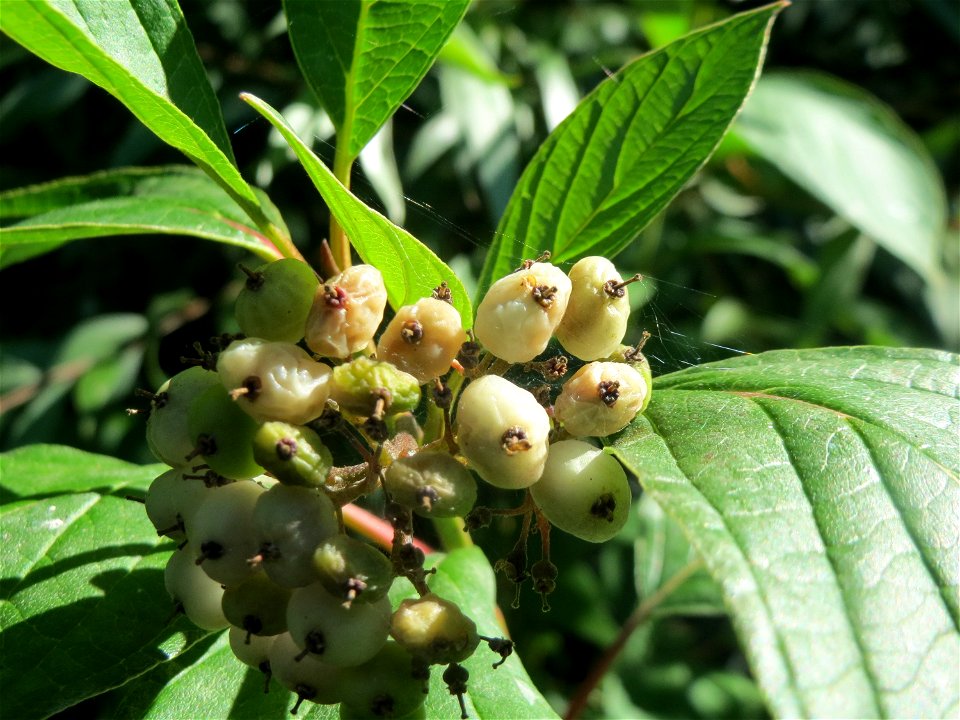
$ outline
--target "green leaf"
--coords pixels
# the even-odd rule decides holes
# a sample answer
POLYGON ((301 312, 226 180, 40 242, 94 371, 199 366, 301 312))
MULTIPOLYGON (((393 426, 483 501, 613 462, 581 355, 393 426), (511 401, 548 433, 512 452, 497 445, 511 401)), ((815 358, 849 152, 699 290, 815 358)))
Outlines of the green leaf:
POLYGON ((614 256, 635 240, 640 232, 671 200, 714 151, 753 86, 763 56, 771 23, 784 4, 779 3, 738 15, 692 34, 639 58, 599 85, 550 136, 527 166, 502 217, 481 276, 481 293, 492 281, 512 271, 524 257, 534 257, 548 249, 556 262, 567 262, 592 253, 614 256))
MULTIPOLYGON (((200 171, 186 166, 171 166, 156 169, 130 168, 68 178, 0 193, 0 218, 27 217, 18 223, 2 228, 3 246, 0 250, 0 269, 53 250, 72 240, 115 235, 164 234, 188 235, 242 247, 267 260, 281 258, 281 253, 271 241, 250 225, 248 217, 224 190, 200 171)), ((264 197, 264 208, 275 213, 268 200, 264 197)), ((275 224, 282 228, 282 221, 277 216, 275 224)))
POLYGON ((938 268, 947 223, 946 194, 936 166, 920 139, 886 106, 861 89, 826 75, 809 72, 775 74, 762 78, 740 117, 734 131, 752 148, 808 192, 928 279, 938 268))
POLYGON ((469 0, 422 0, 414 3, 398 0, 349 0, 338 2, 314 2, 310 0, 284 0, 291 43, 303 74, 334 122, 338 133, 338 152, 344 151, 351 162, 422 80, 469 5, 469 0))
POLYGON ((679 523, 721 587, 743 647, 772 712, 777 716, 910 717, 955 716, 960 706, 957 539, 960 535, 960 436, 960 369, 957 356, 936 351, 866 347, 772 352, 704 365, 658 378, 649 410, 613 441, 614 451, 662 508, 679 523))
MULTIPOLYGON (((468 691, 465 699, 470 718, 509 718, 513 720, 555 718, 556 714, 536 689, 516 655, 512 655, 497 669, 492 669, 492 663, 500 659, 482 641, 475 653, 463 663, 469 672, 468 691)), ((428 557, 428 565, 435 563, 436 573, 428 577, 428 584, 432 592, 457 604, 463 612, 475 622, 479 634, 488 637, 503 637, 503 631, 496 620, 496 586, 493 571, 479 547, 456 549, 445 556, 439 554, 428 557)), ((429 695, 426 702, 426 717, 431 718, 459 718, 459 706, 442 681, 440 668, 434 668, 431 678, 429 695)), ((390 598, 395 607, 404 598, 417 596, 407 580, 398 580, 391 589, 390 598)))
POLYGON ((143 124, 165 142, 178 149, 214 178, 253 215, 263 217, 257 196, 236 168, 221 112, 198 55, 190 32, 175 0, 113 0, 107 4, 98 0, 47 0, 43 2, 7 2, 0 17, 0 29, 31 52, 58 68, 82 75, 121 101, 143 124))
POLYGON ((465 327, 472 325, 472 309, 469 298, 455 273, 427 247, 407 232, 367 206, 348 191, 324 164, 294 132, 276 110, 255 96, 245 93, 241 97, 269 121, 280 133, 293 150, 337 221, 346 232, 352 244, 364 262, 376 266, 383 274, 390 304, 395 308, 412 303, 429 294, 442 282, 446 282, 453 294, 453 303, 459 312, 465 327))
POLYGON ((124 498, 129 491, 140 495, 165 466, 139 466, 61 446, 35 445, 0 455, 0 491, 4 497, 0 512, 5 541, 0 548, 3 577, 0 586, 0 682, 4 690, 4 716, 43 718, 119 685, 184 651, 205 634, 184 619, 170 620, 172 605, 163 587, 163 567, 172 545, 159 540, 141 505, 124 498))

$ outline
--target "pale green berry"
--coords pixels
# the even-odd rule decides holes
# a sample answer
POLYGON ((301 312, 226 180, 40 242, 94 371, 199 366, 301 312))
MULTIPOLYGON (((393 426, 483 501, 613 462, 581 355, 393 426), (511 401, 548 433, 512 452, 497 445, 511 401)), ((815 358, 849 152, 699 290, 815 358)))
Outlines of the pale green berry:
POLYGON ((420 384, 416 378, 388 363, 362 356, 334 368, 331 389, 331 398, 345 411, 363 417, 374 415, 379 408, 381 415, 410 411, 416 408, 421 398, 420 384))
POLYGON ((182 470, 170 470, 157 477, 151 484, 146 495, 145 508, 148 516, 158 533, 182 542, 187 536, 185 530, 200 504, 214 488, 209 488, 201 481, 190 479, 184 479, 182 470))
POLYGON ((612 362, 625 362, 638 371, 644 379, 648 390, 638 413, 643 413, 646 409, 652 397, 652 373, 650 364, 648 359, 637 347, 626 345, 621 345, 606 360, 612 362))
POLYGON ((298 699, 291 711, 294 715, 302 702, 306 700, 319 704, 334 704, 340 701, 340 669, 304 652, 297 646, 289 633, 283 633, 275 637, 269 651, 269 662, 272 676, 284 687, 297 695, 298 699))
POLYGON ((324 663, 342 667, 359 665, 373 657, 385 645, 390 627, 391 610, 389 599, 385 597, 371 603, 354 602, 345 607, 342 598, 331 595, 319 582, 308 586, 294 589, 288 606, 287 625, 296 645, 324 663))
POLYGON ((257 422, 239 408, 220 384, 206 389, 191 406, 188 415, 188 425, 195 449, 190 455, 203 457, 191 459, 193 464, 206 463, 216 472, 228 478, 247 479, 260 475, 264 470, 253 460, 252 441, 258 427, 257 422))
POLYGON ((387 300, 387 294, 381 273, 371 265, 354 265, 326 282, 318 288, 306 323, 305 340, 310 349, 321 356, 344 359, 366 348, 373 338, 382 320, 387 300))
POLYGON ((339 532, 339 524, 333 502, 318 489, 277 484, 259 497, 246 530, 257 550, 247 557, 258 559, 272 581, 284 587, 299 587, 315 582, 317 577, 313 562, 314 553, 319 544, 339 532))
POLYGON ((247 271, 248 278, 236 301, 235 316, 242 332, 248 336, 264 338, 271 341, 298 342, 304 335, 306 320, 319 284, 316 274, 305 262, 292 258, 284 258, 261 266, 255 271, 247 271))
POLYGON ((328 592, 345 603, 360 602, 374 602, 386 596, 393 580, 393 568, 389 559, 375 547, 342 534, 338 534, 323 541, 315 551, 313 559, 314 567, 321 583, 328 592))
POLYGON ((219 385, 219 379, 216 373, 199 367, 193 367, 179 373, 164 383, 153 397, 150 412, 146 424, 146 437, 148 445, 157 458, 172 467, 179 468, 189 467, 192 463, 186 459, 195 446, 189 430, 188 421, 189 410, 194 401, 208 388, 219 385))
POLYGON ((235 398, 239 407, 257 421, 278 420, 301 426, 320 415, 329 396, 330 367, 315 360, 296 344, 282 342, 270 342, 257 338, 248 338, 234 342, 218 356, 217 367, 222 384, 235 398))
POLYGON ((487 375, 472 382, 461 394, 456 415, 456 437, 461 453, 483 479, 494 486, 509 489, 522 489, 535 483, 542 472, 546 458, 550 427, 550 420, 545 410, 529 392, 498 376, 487 375))
POLYGON ((551 445, 543 476, 531 489, 532 497, 549 521, 558 528, 579 538, 591 542, 603 542, 616 536, 627 520, 631 503, 631 492, 624 470, 615 458, 586 442, 579 440, 564 440, 551 445))
POLYGON ((426 697, 421 682, 412 677, 411 668, 412 656, 397 642, 389 640, 374 657, 361 665, 343 670, 341 692, 342 697, 341 718, 352 717, 364 719, 375 718, 405 718, 423 705, 426 697))
POLYGON ((164 582, 166 590, 177 604, 182 607, 184 613, 191 622, 205 630, 217 630, 227 627, 229 623, 222 611, 221 603, 224 590, 219 582, 213 580, 195 564, 193 553, 186 549, 180 549, 173 553, 167 563, 164 573, 164 582))
POLYGON ((564 384, 554 406, 555 417, 559 420, 570 435, 604 437, 619 431, 628 425, 645 405, 650 392, 649 380, 638 370, 626 363, 592 362, 583 367, 564 384))
POLYGON ((627 290, 620 275, 613 264, 603 256, 584 257, 574 265, 569 272, 572 288, 567 309, 556 331, 556 337, 566 351, 583 360, 590 361, 606 357, 617 349, 626 332, 630 309, 627 290))
POLYGON ((197 510, 188 536, 194 555, 204 572, 215 581, 229 586, 241 583, 257 571, 248 561, 257 551, 257 544, 252 530, 254 509, 259 498, 265 491, 261 485, 252 481, 240 481, 217 488, 210 492, 197 510))
POLYGON ((445 664, 461 662, 473 654, 479 642, 475 623, 461 611, 457 605, 434 594, 430 593, 421 597, 404 600, 393 615, 390 627, 390 635, 415 658, 429 664, 445 664))
POLYGON ((286 631, 286 611, 291 591, 276 584, 262 572, 258 572, 238 584, 226 587, 222 599, 222 610, 229 623, 252 635, 273 636, 286 631))
POLYGON ((253 452, 255 460, 284 484, 311 487, 323 487, 326 481, 327 475, 333 465, 332 454, 323 443, 318 434, 309 428, 276 421, 269 421, 260 426, 253 439, 253 452))
POLYGON ((398 458, 387 469, 384 480, 385 488, 393 500, 411 509, 423 517, 451 517, 464 516, 472 509, 477 497, 476 483, 468 469, 447 453, 429 450, 398 458))
POLYGON ((377 344, 377 358, 391 363, 401 370, 412 375, 422 384, 446 374, 462 346, 468 339, 458 311, 448 302, 430 297, 417 301, 414 305, 401 307, 388 325, 377 344))
POLYGON ((489 351, 498 357, 513 363, 530 361, 545 350, 566 309, 571 290, 570 280, 560 269, 549 263, 537 262, 498 280, 488 290, 477 309, 474 331, 479 342, 489 351))
POLYGON ((246 665, 260 670, 266 674, 269 670, 269 653, 276 636, 253 635, 239 627, 232 626, 229 631, 228 636, 230 647, 236 658, 246 665))

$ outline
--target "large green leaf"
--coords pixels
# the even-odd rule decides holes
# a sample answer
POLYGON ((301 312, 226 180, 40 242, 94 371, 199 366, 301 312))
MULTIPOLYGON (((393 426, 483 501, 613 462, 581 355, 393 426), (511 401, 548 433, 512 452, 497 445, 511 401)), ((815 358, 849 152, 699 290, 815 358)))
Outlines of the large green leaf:
POLYGON ((190 32, 175 0, 45 0, 37 2, 6 2, 0 17, 0 29, 33 53, 58 68, 80 74, 117 98, 145 125, 162 140, 180 150, 225 187, 258 221, 264 218, 257 197, 236 168, 220 109, 201 63, 190 32))
POLYGON ((171 620, 172 604, 163 588, 163 567, 172 545, 159 540, 141 505, 124 498, 129 491, 141 495, 152 479, 165 469, 161 465, 138 466, 60 446, 36 445, 0 455, 0 490, 3 502, 0 515, 5 540, 0 547, 0 564, 3 574, 0 589, 0 673, 4 716, 42 718, 126 682, 185 650, 205 634, 183 619, 171 620))
MULTIPOLYGON (((169 166, 160 168, 129 168, 98 173, 89 176, 68 178, 0 193, 0 218, 27 217, 19 223, 2 228, 3 246, 0 250, 0 268, 16 263, 52 250, 72 240, 113 235, 158 234, 189 235, 242 247, 265 259, 276 259, 282 255, 271 241, 250 225, 249 219, 227 192, 200 171, 186 166, 169 166)), ((264 197, 264 207, 270 207, 269 201, 264 197)))
POLYGON ((312 0, 284 0, 291 43, 303 74, 329 114, 338 132, 338 153, 345 152, 347 165, 352 161, 422 80, 469 5, 469 0, 342 0, 338 2, 316 2, 312 0))
POLYGON ((765 50, 770 24, 784 4, 777 3, 730 19, 691 34, 659 50, 639 58, 599 85, 547 139, 524 171, 501 220, 481 276, 480 291, 516 267, 522 259, 549 249, 556 261, 570 261, 591 253, 613 256, 632 242, 647 223, 673 198, 713 152, 753 86, 765 50))
POLYGON ((781 73, 763 77, 743 111, 734 130, 747 144, 794 181, 928 279, 938 266, 947 223, 946 194, 936 166, 918 137, 890 110, 867 92, 830 76, 809 73, 781 73))
POLYGON ((614 453, 637 474, 643 486, 683 528, 722 590, 745 651, 773 713, 780 716, 883 717, 954 717, 960 708, 957 545, 960 534, 960 368, 957 356, 942 352, 871 347, 771 352, 697 367, 658 378, 649 410, 613 441, 614 453))
POLYGON ((446 282, 453 294, 453 303, 459 312, 466 328, 472 323, 472 310, 469 298, 456 274, 426 246, 407 232, 364 204, 347 190, 324 164, 294 132, 279 113, 264 101, 248 93, 241 97, 269 121, 280 133, 293 150, 339 224, 346 232, 352 244, 364 262, 376 266, 383 274, 390 304, 395 308, 412 303, 425 296, 442 282, 446 282))

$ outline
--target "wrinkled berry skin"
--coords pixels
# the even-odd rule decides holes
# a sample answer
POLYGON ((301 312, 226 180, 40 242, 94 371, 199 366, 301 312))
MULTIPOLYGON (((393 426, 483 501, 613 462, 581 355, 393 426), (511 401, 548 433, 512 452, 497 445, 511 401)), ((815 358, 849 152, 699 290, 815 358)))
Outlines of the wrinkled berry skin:
POLYGON ((385 330, 377 344, 377 357, 414 376, 422 384, 446 374, 461 347, 468 339, 458 311, 449 303, 431 297, 421 299, 414 304, 400 308, 385 330))
POLYGON ((364 349, 372 340, 382 320, 387 301, 387 295, 382 275, 379 270, 369 265, 354 265, 329 280, 319 287, 308 317, 305 330, 305 341, 310 349, 321 356, 344 359, 364 349))

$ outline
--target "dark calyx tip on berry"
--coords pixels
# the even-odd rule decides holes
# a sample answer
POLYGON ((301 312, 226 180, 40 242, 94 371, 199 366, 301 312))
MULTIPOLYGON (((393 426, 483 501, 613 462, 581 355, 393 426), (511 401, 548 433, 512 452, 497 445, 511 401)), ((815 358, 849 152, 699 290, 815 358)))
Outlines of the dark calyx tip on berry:
POLYGON ((423 338, 424 330, 422 324, 416 320, 407 320, 402 325, 400 332, 400 336, 404 342, 414 345, 420 343, 423 338))
POLYGON ((481 347, 477 342, 468 339, 461 347, 457 355, 457 360, 464 369, 472 369, 478 366, 481 347))
POLYGON ((213 541, 206 541, 200 545, 200 556, 196 559, 196 564, 200 566, 204 560, 216 560, 222 558, 225 553, 225 549, 219 542, 213 541))
POLYGON ((490 650, 500 655, 501 659, 497 662, 493 663, 492 668, 496 669, 504 663, 509 656, 513 654, 514 646, 513 641, 505 638, 493 638, 480 635, 479 637, 487 643, 490 650))
POLYGON ((440 300, 452 304, 452 293, 447 284, 446 281, 442 281, 440 285, 434 288, 432 292, 432 298, 440 300))
POLYGON ((259 634, 263 629, 263 623, 260 617, 252 614, 244 615, 242 626, 243 629, 247 631, 247 644, 249 644, 249 640, 250 634, 259 634))
POLYGON ((642 274, 638 273, 625 280, 621 281, 614 279, 607 280, 603 287, 603 291, 612 298, 620 298, 625 296, 626 292, 625 287, 629 284, 643 280, 642 274))
POLYGON ((613 407, 616 403, 620 396, 619 389, 620 382, 616 381, 600 381, 597 387, 597 394, 601 401, 608 407, 613 407))
POLYGON ((477 530, 478 529, 488 527, 492 521, 493 514, 489 507, 477 506, 470 511, 464 519, 465 528, 469 531, 477 530))
POLYGON ((213 455, 217 452, 217 444, 215 439, 211 434, 203 433, 197 437, 197 445, 189 454, 185 456, 185 461, 190 461, 197 457, 203 457, 213 455))
POLYGON ((551 251, 543 251, 536 259, 524 259, 521 264, 521 267, 513 272, 517 272, 529 269, 534 264, 540 262, 547 262, 551 257, 551 251))
POLYGON ((151 407, 154 411, 160 409, 166 406, 169 401, 169 394, 166 390, 155 394, 150 393, 151 399, 151 407))
POLYGON ((431 512, 434 505, 441 499, 435 488, 429 485, 427 485, 417 490, 416 495, 416 499, 420 507, 427 512, 431 512))
POLYGON ((247 277, 245 285, 248 290, 257 291, 261 289, 264 283, 264 275, 262 272, 251 270, 242 264, 238 264, 238 267, 247 277))
POLYGON ((599 496, 592 505, 589 512, 593 516, 611 523, 614 519, 614 515, 617 505, 614 495, 609 492, 599 496))
POLYGON ((452 406, 453 394, 451 388, 443 383, 440 379, 436 379, 435 383, 431 390, 433 400, 437 407, 441 409, 448 409, 452 406))
POLYGON ((290 460, 296 455, 298 448, 296 440, 290 437, 284 437, 277 441, 275 448, 278 459, 282 461, 286 461, 290 460))
POLYGON ((265 675, 264 688, 264 694, 269 694, 269 688, 272 675, 272 671, 269 660, 265 660, 258 665, 258 669, 265 675))
POLYGON ((558 290, 556 286, 538 285, 532 289, 531 293, 533 298, 537 304, 546 309, 552 305, 556 297, 558 290))
POLYGON ((316 690, 309 686, 302 684, 297 684, 294 690, 297 695, 297 700, 290 712, 292 715, 296 715, 301 705, 304 700, 310 700, 316 696, 316 690))
POLYGON ((255 401, 259 395, 262 389, 262 382, 259 376, 251 375, 244 379, 241 386, 230 391, 231 398, 236 401, 241 397, 245 398, 249 401, 255 401))
POLYGON ((312 630, 306 635, 305 642, 305 649, 311 653, 321 655, 325 652, 326 646, 325 634, 319 630, 312 630))
POLYGON ((467 682, 469 678, 469 672, 462 666, 454 662, 447 667, 442 676, 443 681, 445 682, 451 695, 456 695, 461 709, 461 720, 465 720, 469 717, 467 713, 463 696, 467 691, 467 682))
POLYGON ((513 455, 519 452, 527 451, 531 449, 532 445, 527 438, 526 430, 519 426, 512 426, 505 431, 501 438, 501 446, 508 455, 513 455))
POLYGON ((322 292, 325 304, 329 307, 334 308, 341 308, 346 306, 348 301, 347 293, 340 287, 335 285, 324 285, 322 292))

